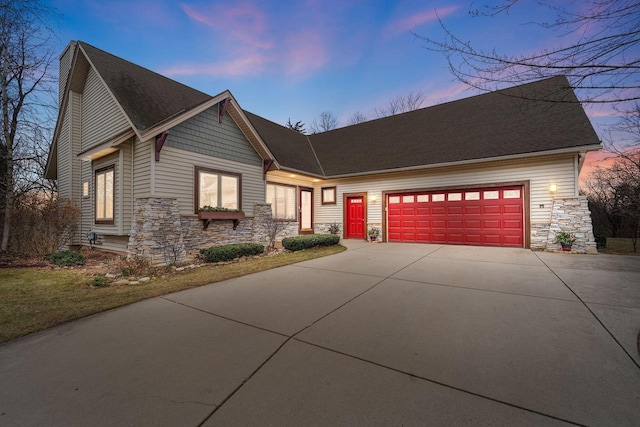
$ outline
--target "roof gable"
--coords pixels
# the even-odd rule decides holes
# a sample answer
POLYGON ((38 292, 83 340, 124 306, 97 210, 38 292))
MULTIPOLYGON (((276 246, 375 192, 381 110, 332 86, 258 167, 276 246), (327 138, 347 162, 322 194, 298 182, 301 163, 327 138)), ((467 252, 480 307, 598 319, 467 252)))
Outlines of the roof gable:
POLYGON ((308 173, 315 175, 323 176, 324 172, 316 156, 307 136, 299 132, 290 129, 270 121, 252 113, 245 111, 247 117, 275 157, 281 165, 287 168, 308 173))
POLYGON ((152 128, 211 99, 211 96, 120 58, 96 48, 84 42, 77 43, 105 83, 136 129, 142 133, 147 130, 152 128))

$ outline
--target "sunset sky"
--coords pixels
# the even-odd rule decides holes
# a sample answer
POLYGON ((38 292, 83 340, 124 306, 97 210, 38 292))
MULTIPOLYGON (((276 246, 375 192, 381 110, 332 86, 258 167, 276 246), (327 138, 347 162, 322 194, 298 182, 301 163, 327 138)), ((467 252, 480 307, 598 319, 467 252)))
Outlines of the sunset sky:
MULTIPOLYGON (((437 19, 438 15, 448 28, 462 39, 472 41, 475 47, 507 54, 535 51, 558 44, 557 35, 530 22, 552 21, 556 16, 549 8, 530 1, 521 1, 508 14, 481 18, 469 16, 470 0, 417 1, 413 0, 387 1, 310 0, 304 1, 189 1, 177 2, 158 0, 97 1, 49 0, 62 15, 57 32, 60 53, 70 40, 80 40, 212 95, 229 88, 243 108, 278 123, 302 121, 307 126, 323 111, 333 112, 342 127, 357 110, 369 119, 377 118, 376 109, 382 107, 392 98, 419 91, 425 94, 424 107, 477 94, 452 78, 442 54, 424 49, 424 43, 412 33, 442 40, 443 32, 437 19)), ((597 132, 601 135, 601 127, 616 120, 615 112, 606 107, 587 107, 587 112, 597 132)), ((473 3, 475 7, 500 3, 500 0, 473 3)))

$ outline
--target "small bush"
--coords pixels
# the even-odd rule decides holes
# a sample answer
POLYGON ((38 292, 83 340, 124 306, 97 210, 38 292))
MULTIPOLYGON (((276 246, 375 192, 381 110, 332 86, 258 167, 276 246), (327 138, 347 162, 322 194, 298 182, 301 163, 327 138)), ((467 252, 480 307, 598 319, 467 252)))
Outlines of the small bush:
POLYGON ((250 244, 234 244, 218 246, 202 249, 200 252, 206 262, 216 262, 227 261, 244 256, 258 255, 264 252, 264 246, 260 244, 248 243, 250 244))
POLYGON ((107 277, 101 276, 97 276, 95 277, 94 277, 92 282, 93 286, 98 287, 105 287, 109 286, 110 282, 110 281, 107 277))
POLYGON ((81 253, 65 250, 51 253, 45 256, 45 259, 53 264, 65 266, 81 265, 85 265, 85 258, 81 253))
POLYGON ((286 238, 282 240, 283 247, 289 250, 294 251, 320 246, 331 246, 339 243, 340 237, 339 235, 327 234, 320 234, 316 235, 311 235, 292 237, 286 238))

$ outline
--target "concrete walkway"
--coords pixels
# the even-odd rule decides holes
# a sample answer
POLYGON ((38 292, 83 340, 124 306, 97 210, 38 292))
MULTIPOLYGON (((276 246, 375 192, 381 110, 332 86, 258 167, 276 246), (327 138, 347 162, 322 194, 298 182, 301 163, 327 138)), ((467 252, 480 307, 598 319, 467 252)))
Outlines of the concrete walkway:
POLYGON ((346 241, 348 252, 148 300, 77 321, 0 345, 0 425, 92 426, 101 425, 203 425, 553 425, 631 426, 640 424, 640 357, 636 348, 640 323, 640 257, 539 253, 518 249, 398 244, 346 241))

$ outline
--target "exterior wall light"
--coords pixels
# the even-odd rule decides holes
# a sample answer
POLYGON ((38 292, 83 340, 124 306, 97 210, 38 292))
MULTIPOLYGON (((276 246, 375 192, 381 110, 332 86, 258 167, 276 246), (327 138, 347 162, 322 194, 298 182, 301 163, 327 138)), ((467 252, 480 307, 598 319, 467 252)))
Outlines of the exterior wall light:
POLYGON ((549 192, 552 193, 556 193, 557 191, 557 184, 553 184, 553 183, 549 185, 549 192))
POLYGON ((377 200, 377 196, 375 195, 371 195, 370 197, 370 201, 373 203, 375 203, 377 200))

